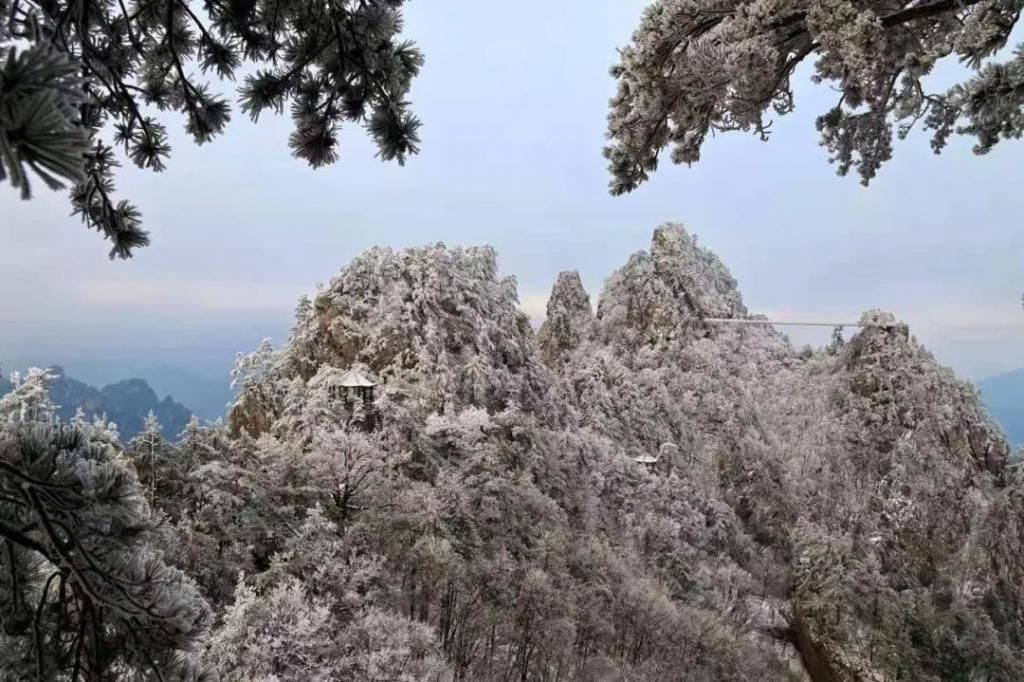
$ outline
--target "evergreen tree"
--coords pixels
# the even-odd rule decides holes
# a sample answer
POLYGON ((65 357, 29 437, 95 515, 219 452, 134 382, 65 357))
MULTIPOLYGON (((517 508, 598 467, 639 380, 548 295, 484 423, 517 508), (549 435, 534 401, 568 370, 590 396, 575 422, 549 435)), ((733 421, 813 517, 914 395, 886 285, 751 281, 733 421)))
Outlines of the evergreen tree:
POLYGON ((209 609, 189 578, 168 566, 154 549, 156 529, 137 479, 107 443, 90 441, 75 427, 23 421, 0 432, 0 651, 0 678, 13 680, 196 679, 202 674, 196 654, 209 623, 209 609))
POLYGON ((179 111, 185 118, 185 131, 200 145, 222 133, 231 116, 227 99, 194 72, 211 73, 219 80, 232 80, 245 62, 256 66, 239 89, 242 110, 255 120, 266 110, 281 112, 289 103, 295 127, 289 141, 293 154, 316 168, 336 161, 339 129, 344 122, 360 123, 375 141, 382 159, 400 162, 417 151, 419 122, 411 112, 406 94, 424 59, 412 43, 400 40, 403 0, 224 0, 206 0, 202 9, 186 0, 55 0, 0 0, 0 180, 8 179, 29 199, 32 173, 53 189, 72 183, 71 200, 75 213, 112 242, 111 257, 128 258, 135 248, 149 243, 138 209, 126 200, 116 200, 113 170, 119 163, 116 147, 138 167, 162 171, 171 151, 164 124, 153 115, 159 111, 179 111))
POLYGON ((30 368, 23 377, 18 371, 11 374, 12 391, 0 398, 0 429, 5 424, 13 424, 23 422, 41 422, 50 423, 55 420, 58 406, 54 405, 49 395, 49 386, 54 376, 48 369, 30 368))
POLYGON ((813 81, 832 83, 838 92, 836 105, 817 119, 816 127, 841 176, 853 168, 866 185, 891 156, 893 135, 903 138, 918 122, 933 132, 932 148, 939 153, 953 133, 976 137, 975 153, 984 154, 1002 140, 1020 138, 1024 131, 1024 44, 1006 61, 991 59, 1006 44, 1020 15, 1020 4, 998 0, 923 0, 912 2, 874 2, 859 0, 654 0, 611 73, 618 80, 618 92, 611 103, 606 153, 612 178, 609 186, 614 195, 634 190, 657 168, 660 152, 670 145, 673 163, 697 163, 707 136, 726 131, 750 131, 767 140, 770 126, 765 114, 787 115, 795 107, 791 77, 804 59, 815 58, 813 81), (925 80, 941 60, 954 57, 974 71, 971 78, 944 91, 930 91, 925 80))
POLYGON ((144 430, 129 442, 127 452, 136 469, 140 479, 147 491, 147 498, 151 506, 162 506, 162 502, 169 499, 173 500, 175 489, 180 485, 181 477, 177 471, 177 458, 172 444, 164 438, 160 423, 151 410, 144 423, 144 430))

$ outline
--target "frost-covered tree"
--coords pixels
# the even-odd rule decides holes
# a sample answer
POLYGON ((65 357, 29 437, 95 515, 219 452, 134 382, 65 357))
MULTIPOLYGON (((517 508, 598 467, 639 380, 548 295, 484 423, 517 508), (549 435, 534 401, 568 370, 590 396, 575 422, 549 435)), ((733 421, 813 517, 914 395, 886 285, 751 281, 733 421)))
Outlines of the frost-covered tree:
POLYGON ((295 128, 288 142, 294 155, 316 168, 336 161, 339 131, 344 122, 362 125, 377 145, 381 158, 400 162, 417 151, 419 122, 410 109, 407 92, 424 59, 413 43, 401 40, 403 0, 333 0, 325 4, 298 0, 212 0, 199 5, 182 0, 53 2, 2 0, 0 12, 0 180, 8 179, 29 199, 33 174, 54 190, 72 184, 71 201, 76 214, 112 242, 111 257, 126 257, 149 241, 136 206, 115 197, 114 170, 123 155, 139 168, 162 171, 171 152, 165 124, 156 114, 170 110, 184 115, 186 132, 199 145, 210 141, 225 130, 231 113, 226 97, 201 74, 212 73, 215 82, 231 80, 244 69, 248 72, 239 90, 242 111, 255 120, 266 110, 280 112, 289 104, 295 128))
POLYGON ((178 477, 171 470, 175 463, 175 456, 172 445, 164 438, 161 425, 151 410, 145 419, 143 431, 136 435, 128 445, 129 457, 133 462, 141 480, 148 491, 148 500, 151 505, 156 505, 158 497, 161 501, 174 496, 168 489, 168 486, 173 486, 178 477))
POLYGON ((299 580, 290 577, 261 592, 240 582, 232 607, 227 611, 224 624, 214 637, 209 657, 225 682, 326 682, 330 680, 390 680, 406 682, 439 682, 450 678, 436 653, 433 635, 428 627, 393 613, 370 609, 345 626, 339 626, 337 616, 323 599, 309 595, 299 580))
POLYGON ((183 465, 180 486, 174 498, 162 500, 159 505, 175 525, 167 551, 173 561, 197 581, 210 601, 219 607, 231 599, 239 572, 254 573, 257 563, 265 564, 269 554, 268 541, 278 530, 286 531, 268 479, 255 452, 257 446, 245 434, 232 441, 224 429, 206 426, 196 449, 197 441, 181 440, 175 448, 183 465))
POLYGON ((691 164, 699 161, 707 137, 719 132, 749 131, 767 140, 771 114, 788 115, 794 108, 793 75, 804 60, 814 59, 813 81, 834 85, 837 104, 816 119, 821 139, 842 176, 853 168, 866 185, 892 153, 893 136, 903 137, 919 123, 933 132, 932 148, 939 153, 953 133, 976 137, 975 153, 986 153, 1002 140, 1019 138, 1024 131, 1024 46, 1005 59, 994 56, 1007 43, 1020 15, 1019 5, 998 0, 922 0, 875 3, 856 0, 656 0, 645 10, 640 24, 611 74, 618 80, 618 92, 611 102, 607 148, 612 194, 628 193, 646 180, 657 167, 661 151, 670 145, 672 162, 691 164), (939 62, 959 60, 974 72, 968 79, 944 91, 930 91, 925 80, 939 62))
POLYGON ((38 422, 51 423, 55 420, 58 406, 54 405, 49 395, 49 384, 55 377, 49 369, 30 368, 24 376, 17 372, 11 374, 12 391, 0 397, 0 425, 27 422, 38 422))
POLYGON ((108 420, 105 414, 95 415, 91 421, 87 420, 82 408, 78 407, 75 414, 69 423, 84 433, 89 440, 105 442, 112 446, 119 446, 121 441, 116 424, 108 420))
POLYGON ((230 411, 232 432, 238 433, 243 430, 255 435, 267 430, 273 419, 280 415, 283 407, 287 386, 280 378, 281 353, 273 348, 270 339, 264 339, 257 350, 247 354, 239 353, 231 373, 231 388, 240 391, 230 411))
POLYGON ((887 314, 870 310, 863 321, 877 325, 827 349, 799 351, 769 326, 707 324, 707 316, 752 319, 727 268, 679 225, 668 225, 608 280, 593 313, 578 277, 560 277, 538 338, 518 311, 513 281, 500 279, 491 249, 375 249, 354 260, 310 304, 300 302, 290 342, 277 351, 267 345, 241 363, 243 386, 230 431, 209 430, 203 463, 189 474, 189 513, 177 524, 174 556, 226 611, 214 641, 214 664, 229 678, 516 680, 673 680, 681 673, 701 680, 806 679, 801 660, 815 660, 829 679, 1019 679, 1024 658, 1024 540, 1019 472, 1006 466, 1008 449, 968 386, 958 381, 887 314), (330 387, 352 366, 376 377, 373 425, 358 421, 330 387), (246 576, 237 601, 230 605, 238 572, 246 576))
POLYGON ((196 656, 209 624, 210 611, 191 580, 180 571, 167 565, 155 548, 156 528, 138 481, 109 443, 89 441, 78 428, 25 421, 0 431, 0 587, 0 678, 24 680, 84 680, 122 678, 149 680, 196 679, 203 673, 196 656))
POLYGON ((332 659, 333 639, 336 629, 335 620, 323 599, 310 598, 297 578, 290 578, 262 594, 240 580, 232 605, 225 615, 224 623, 213 639, 209 657, 225 682, 295 682, 337 679, 332 659))
POLYGON ((197 655, 212 616, 207 605, 188 576, 167 564, 157 548, 162 538, 138 480, 122 456, 115 426, 98 417, 91 424, 78 414, 71 424, 59 424, 46 387, 51 375, 33 368, 24 377, 13 375, 14 390, 0 400, 0 678, 21 680, 108 679, 112 676, 144 680, 199 678, 203 673, 197 655))

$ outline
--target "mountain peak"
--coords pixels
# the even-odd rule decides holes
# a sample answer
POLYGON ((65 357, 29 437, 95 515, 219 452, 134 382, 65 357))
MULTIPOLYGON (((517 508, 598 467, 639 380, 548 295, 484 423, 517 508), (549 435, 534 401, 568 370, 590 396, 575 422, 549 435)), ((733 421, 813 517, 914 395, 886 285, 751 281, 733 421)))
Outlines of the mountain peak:
POLYGON ((605 338, 616 339, 632 347, 660 343, 672 338, 686 335, 691 322, 707 317, 747 317, 747 311, 742 302, 737 283, 717 256, 697 244, 697 238, 689 234, 681 224, 670 223, 661 226, 654 231, 649 251, 641 251, 633 255, 625 265, 608 279, 600 300, 597 313, 605 338))
POLYGON ((685 301, 692 312, 705 317, 743 317, 747 314, 738 289, 738 284, 724 264, 714 253, 699 246, 697 236, 689 234, 681 224, 670 223, 661 226, 654 231, 650 249, 656 275, 669 287, 672 292, 685 301))
MULTIPOLYGON (((48 387, 50 399, 57 407, 57 414, 63 421, 70 421, 80 408, 87 419, 104 416, 116 425, 125 442, 142 430, 146 415, 152 410, 160 421, 165 437, 174 438, 184 429, 192 413, 168 395, 161 401, 145 380, 134 378, 110 384, 101 389, 69 377, 61 365, 51 365, 48 370, 52 377, 48 387)), ((11 384, 0 377, 0 397, 11 389, 11 384)))
POLYGON ((559 275, 553 287, 547 306, 547 316, 538 333, 538 341, 545 362, 552 364, 556 362, 568 352, 578 347, 581 342, 593 333, 594 314, 589 295, 584 288, 578 271, 563 271, 559 275))
MULTIPOLYGON (((439 245, 398 250, 377 247, 352 260, 316 299, 311 310, 300 310, 292 340, 275 371, 313 391, 307 383, 321 371, 348 368, 360 363, 381 380, 381 398, 408 401, 415 395, 426 409, 446 413, 474 405, 496 413, 512 406, 531 408, 544 403, 534 334, 528 318, 519 308, 514 278, 499 278, 495 251, 491 247, 451 248, 439 245)), ((230 416, 233 430, 260 431, 276 417, 281 405, 256 405, 244 388, 230 416)))

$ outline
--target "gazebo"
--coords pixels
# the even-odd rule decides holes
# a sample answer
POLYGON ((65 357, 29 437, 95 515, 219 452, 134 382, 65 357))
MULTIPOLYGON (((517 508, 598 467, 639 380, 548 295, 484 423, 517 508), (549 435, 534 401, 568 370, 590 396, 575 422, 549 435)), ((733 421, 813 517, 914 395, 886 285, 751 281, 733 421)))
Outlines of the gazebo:
POLYGON ((656 456, 648 453, 644 453, 634 457, 633 460, 650 471, 659 472, 663 474, 668 474, 672 472, 676 464, 679 454, 679 449, 676 443, 662 443, 656 456))
POLYGON ((648 466, 652 466, 658 463, 659 459, 658 458, 648 454, 644 454, 634 457, 634 461, 643 465, 648 466))
POLYGON ((359 407, 364 416, 366 427, 371 430, 376 425, 376 414, 373 407, 374 393, 374 388, 377 384, 358 368, 353 367, 348 370, 340 377, 333 382, 330 389, 332 398, 343 400, 345 405, 349 410, 354 411, 359 407))

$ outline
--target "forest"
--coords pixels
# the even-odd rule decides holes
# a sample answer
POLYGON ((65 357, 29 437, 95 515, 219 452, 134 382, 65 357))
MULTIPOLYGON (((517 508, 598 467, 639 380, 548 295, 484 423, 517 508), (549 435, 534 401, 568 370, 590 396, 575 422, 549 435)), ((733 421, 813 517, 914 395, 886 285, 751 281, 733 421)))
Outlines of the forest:
POLYGON ((1012 454, 971 387, 944 368, 884 311, 865 312, 866 329, 821 349, 797 348, 768 325, 712 326, 705 318, 752 319, 726 267, 678 225, 665 225, 607 281, 594 307, 575 272, 562 273, 550 296, 546 321, 536 334, 518 305, 515 280, 499 277, 491 248, 373 249, 350 262, 315 298, 298 301, 291 338, 279 349, 266 343, 238 359, 234 374, 241 391, 226 423, 190 423, 175 442, 164 437, 155 421, 127 443, 102 419, 55 424, 44 371, 29 372, 0 403, 3 526, 4 628, 0 662, 1 679, 441 680, 949 680, 1011 680, 1024 678, 1022 486, 1012 454))
MULTIPOLYGON (((737 281, 720 259, 679 223, 666 223, 591 296, 577 270, 559 274, 537 329, 523 310, 516 278, 503 275, 491 246, 374 247, 341 262, 329 283, 297 301, 289 338, 239 353, 232 374, 236 395, 225 420, 204 422, 139 380, 95 388, 38 367, 0 381, 0 682, 745 682, 1024 681, 1024 461, 986 411, 977 390, 939 362, 894 313, 871 309, 821 347, 799 346, 745 306, 737 281), (82 394, 95 406, 88 414, 54 398, 82 394)), ((211 143, 232 125, 233 105, 254 124, 287 112, 286 148, 302 164, 321 169, 340 160, 342 136, 362 133, 380 160, 403 165, 427 143, 412 95, 427 57, 404 33, 404 0, 0 0, 0 183, 26 201, 44 190, 66 190, 70 213, 108 243, 112 269, 151 249, 151 225, 188 226, 206 215, 146 213, 116 185, 136 171, 164 172, 175 142, 211 143), (183 123, 184 137, 168 133, 168 121, 183 123)), ((1024 48, 1008 49, 1024 3, 1013 0, 650 0, 612 66, 603 151, 609 195, 631 194, 650 182, 662 161, 695 166, 725 133, 745 132, 768 141, 774 120, 794 113, 796 77, 824 85, 832 104, 815 119, 814 130, 837 174, 873 184, 906 136, 925 131, 936 154, 963 137, 983 156, 1024 135, 1024 48)), ((245 156, 230 179, 203 176, 224 194, 200 240, 178 251, 182 271, 222 241, 239 261, 299 238, 289 215, 276 244, 260 242, 259 225, 231 225, 227 202, 265 211, 287 197, 245 191, 260 169, 245 156)), ((322 198, 376 219, 389 199, 331 191, 322 198)), ((93 303, 143 296, 147 287, 114 279, 92 290, 93 303)), ((567 172, 539 205, 572 226, 587 223, 550 198, 573 183, 567 172)), ((500 112, 559 122, 549 96, 500 112)), ((738 163, 717 206, 750 201, 738 163)), ((1013 206, 1012 174, 1006 185, 962 200, 1013 206)), ((784 175, 764 202, 791 201, 790 214, 807 213, 803 186, 778 199, 784 175)), ((37 320, 73 313, 79 304, 48 310, 59 288, 42 288, 37 320)), ((580 172, 563 149, 544 149, 535 162, 580 172)), ((502 152, 524 142, 496 125, 488 143, 502 152)), ((6 307, 34 292, 20 280, 0 300, 6 307)), ((468 131, 474 107, 461 104, 449 124, 468 131)), ((485 49, 531 55, 487 33, 485 49)), ((69 276, 47 249, 48 284, 69 276)), ((493 211, 527 201, 513 185, 493 211)), ((453 102, 480 84, 468 79, 448 94, 453 102)), ((34 267, 3 263, 28 283, 34 267)), ((109 328, 102 339, 117 347, 122 330, 109 328)), ((3 244, 10 261, 34 255, 3 244)))

